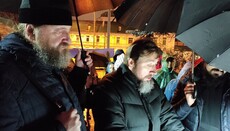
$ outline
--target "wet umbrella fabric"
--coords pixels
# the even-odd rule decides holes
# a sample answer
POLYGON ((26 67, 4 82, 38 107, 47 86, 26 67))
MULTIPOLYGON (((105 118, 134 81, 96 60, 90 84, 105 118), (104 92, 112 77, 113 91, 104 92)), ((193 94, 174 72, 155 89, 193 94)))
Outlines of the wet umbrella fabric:
POLYGON ((230 33, 230 11, 226 11, 215 16, 202 22, 199 24, 189 29, 176 37, 176 38, 184 43, 202 57, 203 57, 206 62, 214 66, 224 70, 230 72, 230 65, 229 67, 230 59, 230 37, 229 39, 230 33))
POLYGON ((220 0, 222 1, 214 0, 127 0, 116 9, 114 13, 119 23, 120 23, 127 27, 127 29, 139 29, 140 31, 155 32, 167 33, 168 32, 174 32, 177 34, 179 34, 204 20, 216 15, 225 10, 230 8, 230 0, 220 0))
POLYGON ((145 31, 152 32, 150 31, 161 32, 172 32, 176 29, 171 29, 171 27, 176 28, 177 24, 180 16, 180 12, 182 8, 183 0, 127 0, 124 2, 114 11, 115 16, 120 24, 122 24, 128 28, 126 29, 137 29, 141 31, 145 31), (177 2, 177 6, 178 7, 174 8, 175 5, 177 2), (173 16, 171 18, 171 14, 172 12, 173 16))
POLYGON ((129 7, 123 14, 119 14, 118 21, 129 28, 138 29, 146 31, 152 31, 164 33, 169 32, 175 32, 177 37, 176 38, 180 40, 184 43, 190 48, 194 50, 197 54, 203 57, 209 64, 219 68, 230 72, 230 67, 228 64, 230 63, 229 42, 230 39, 228 38, 230 29, 229 28, 229 22, 228 13, 225 12, 222 17, 218 15, 225 11, 230 9, 230 0, 220 0, 222 1, 214 0, 154 0, 127 0, 125 5, 129 7), (151 10, 145 8, 153 6, 151 10), (216 20, 208 18, 216 17, 217 16, 216 20), (139 20, 139 23, 134 23, 139 20), (140 22, 139 19, 143 19, 140 22), (212 20, 208 22, 206 20, 212 20))

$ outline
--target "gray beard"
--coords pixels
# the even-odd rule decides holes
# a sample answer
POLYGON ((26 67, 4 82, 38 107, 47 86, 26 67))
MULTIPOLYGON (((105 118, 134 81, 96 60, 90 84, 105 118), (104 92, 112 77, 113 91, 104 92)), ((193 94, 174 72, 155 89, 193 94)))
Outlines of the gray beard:
POLYGON ((65 68, 67 67, 69 63, 70 57, 68 49, 64 50, 62 54, 56 49, 52 48, 42 47, 41 45, 37 44, 32 44, 34 45, 33 48, 37 53, 37 56, 46 64, 60 69, 65 68))
POLYGON ((149 93, 153 88, 154 90, 154 82, 152 79, 148 81, 141 81, 139 89, 138 89, 141 94, 145 94, 149 93))

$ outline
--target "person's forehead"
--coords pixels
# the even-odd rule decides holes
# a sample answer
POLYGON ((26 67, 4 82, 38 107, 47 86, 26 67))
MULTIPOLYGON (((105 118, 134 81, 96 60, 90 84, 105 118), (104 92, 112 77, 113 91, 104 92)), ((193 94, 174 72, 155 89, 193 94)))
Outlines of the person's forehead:
POLYGON ((141 62, 156 62, 160 59, 157 58, 159 58, 157 54, 153 53, 153 54, 146 55, 139 57, 138 61, 141 62))
POLYGON ((214 69, 218 69, 214 71, 218 71, 222 72, 223 70, 211 65, 207 64, 206 67, 207 71, 209 72, 214 69))
POLYGON ((208 70, 210 69, 217 68, 211 65, 207 64, 206 67, 208 70))
POLYGON ((42 27, 46 29, 57 30, 66 30, 67 28, 67 30, 71 28, 71 26, 65 25, 43 25, 42 27))

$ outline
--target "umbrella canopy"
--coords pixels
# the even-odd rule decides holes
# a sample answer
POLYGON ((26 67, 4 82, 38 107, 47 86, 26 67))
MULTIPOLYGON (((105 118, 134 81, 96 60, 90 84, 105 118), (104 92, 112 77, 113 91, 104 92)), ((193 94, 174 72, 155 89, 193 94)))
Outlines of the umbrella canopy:
POLYGON ((18 13, 18 10, 20 6, 21 0, 1 0, 0 3, 1 7, 0 5, 0 11, 3 12, 18 13))
POLYGON ((179 34, 191 27, 201 22, 206 19, 218 14, 224 10, 229 9, 230 5, 230 0, 220 0, 222 1, 216 0, 126 0, 122 5, 117 8, 114 13, 119 23, 123 24, 125 26, 129 29, 138 29, 142 31, 153 32, 151 31, 164 33, 169 32, 174 32, 179 34))
POLYGON ((178 39, 184 43, 190 48, 205 59, 205 61, 211 65, 230 72, 230 66, 227 64, 230 63, 229 41, 228 36, 230 36, 230 30, 229 26, 230 22, 228 12, 222 13, 222 12, 230 9, 230 0, 168 0, 126 0, 115 12, 115 16, 117 16, 118 22, 130 28, 137 29, 150 32, 152 31, 164 33, 169 32, 175 32, 178 39))
MULTIPOLYGON (((77 16, 78 16, 89 13, 98 11, 103 10, 109 9, 113 9, 122 3, 125 0, 75 0, 75 5, 77 12, 77 16)), ((74 10, 73 6, 74 8, 73 0, 69 0, 71 9, 73 14, 74 14, 74 10)))
MULTIPOLYGON (((112 9, 116 7, 121 4, 124 0, 75 0, 75 6, 77 10, 77 16, 84 14, 86 14, 92 12, 103 10, 110 9, 112 9)), ((20 6, 21 0, 1 0, 0 3, 0 11, 5 12, 18 13, 18 10, 20 6)), ((73 5, 73 0, 69 0, 69 1, 71 8, 72 14, 75 15, 73 5)))
POLYGON ((215 16, 200 23, 184 32, 176 37, 178 39, 184 43, 193 50, 205 59, 206 62, 214 66, 224 70, 230 72, 230 65, 229 67, 230 59, 230 38, 229 40, 230 32, 230 11, 226 11, 215 16))

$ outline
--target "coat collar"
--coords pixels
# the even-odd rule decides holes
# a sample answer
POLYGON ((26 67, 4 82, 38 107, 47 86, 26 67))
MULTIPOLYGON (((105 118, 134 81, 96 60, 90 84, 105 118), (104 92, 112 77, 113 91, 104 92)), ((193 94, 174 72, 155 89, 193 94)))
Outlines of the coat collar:
POLYGON ((120 93, 126 98, 123 101, 123 102, 128 103, 138 104, 142 105, 141 99, 139 98, 144 99, 149 103, 150 103, 156 99, 160 94, 160 90, 161 90, 158 85, 157 86, 155 79, 154 82, 154 89, 152 89, 150 93, 146 94, 143 94, 143 95, 139 93, 138 89, 140 81, 137 78, 128 68, 125 64, 122 64, 117 71, 121 73, 123 77, 121 77, 123 82, 121 83, 124 84, 120 86, 120 93))

